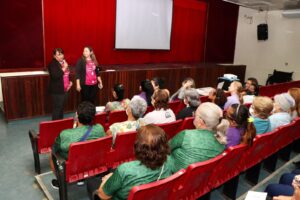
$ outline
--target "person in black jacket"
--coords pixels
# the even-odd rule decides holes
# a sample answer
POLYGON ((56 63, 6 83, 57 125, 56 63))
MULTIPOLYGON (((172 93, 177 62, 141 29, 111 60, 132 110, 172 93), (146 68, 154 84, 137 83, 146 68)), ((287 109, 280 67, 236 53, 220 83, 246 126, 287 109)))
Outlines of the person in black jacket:
POLYGON ((97 96, 97 93, 98 89, 102 89, 103 88, 102 81, 100 75, 98 64, 97 60, 93 51, 91 47, 84 47, 83 54, 82 58, 77 62, 76 67, 76 90, 81 93, 81 101, 88 101, 94 104, 97 96))
POLYGON ((53 51, 53 59, 49 65, 48 64, 49 77, 50 75, 49 89, 52 99, 52 120, 54 120, 63 119, 63 115, 64 105, 67 97, 67 93, 71 87, 72 83, 69 79, 69 75, 70 73, 68 64, 64 59, 64 51, 60 48, 55 48, 53 51))

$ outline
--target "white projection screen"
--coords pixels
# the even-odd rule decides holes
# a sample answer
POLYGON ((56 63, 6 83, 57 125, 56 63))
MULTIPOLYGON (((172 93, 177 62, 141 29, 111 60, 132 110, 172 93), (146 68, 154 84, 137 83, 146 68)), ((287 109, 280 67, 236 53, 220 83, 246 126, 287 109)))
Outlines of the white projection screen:
POLYGON ((170 46, 171 28, 172 22, 173 0, 117 0, 116 25, 115 48, 118 49, 156 49, 169 50, 170 46))

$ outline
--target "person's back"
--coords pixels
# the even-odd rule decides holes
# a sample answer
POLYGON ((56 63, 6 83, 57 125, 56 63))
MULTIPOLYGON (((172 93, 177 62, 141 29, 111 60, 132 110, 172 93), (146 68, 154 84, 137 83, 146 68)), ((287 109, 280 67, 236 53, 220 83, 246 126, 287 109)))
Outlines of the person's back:
POLYGON ((133 186, 145 184, 153 182, 159 179, 163 179, 168 177, 172 174, 173 164, 169 157, 163 166, 154 170, 147 167, 137 160, 121 164, 114 172, 113 177, 111 177, 111 180, 107 181, 104 187, 103 186, 103 191, 107 194, 113 194, 113 200, 127 199, 130 191, 133 186), (115 189, 122 185, 122 187, 117 190, 115 189))
POLYGON ((292 118, 290 114, 285 112, 278 112, 280 113, 275 113, 269 117, 270 123, 270 130, 273 130, 277 128, 278 127, 289 124, 292 120, 292 118))
POLYGON ((176 172, 183 168, 186 168, 190 164, 207 160, 213 158, 223 152, 225 148, 225 146, 219 143, 216 139, 213 132, 206 130, 200 130, 194 129, 196 130, 185 130, 179 133, 170 141, 170 145, 172 153, 171 152, 171 157, 174 163, 174 172, 176 172))
POLYGON ((144 120, 146 124, 156 124, 169 123, 177 120, 176 119, 174 112, 170 109, 165 109, 167 110, 161 109, 159 110, 155 110, 145 115, 144 120))
POLYGON ((295 105, 295 101, 291 95, 287 93, 283 93, 274 96, 274 113, 269 117, 271 128, 271 130, 273 130, 283 125, 289 124, 292 120, 291 112, 295 105))
POLYGON ((155 109, 155 110, 145 115, 144 120, 146 124, 156 124, 169 123, 177 120, 176 119, 174 112, 170 109, 169 108, 169 103, 168 105, 169 99, 169 93, 167 90, 163 89, 159 89, 155 91, 152 97, 152 103, 155 109))
POLYGON ((250 108, 250 114, 252 115, 253 119, 253 123, 256 129, 256 133, 257 135, 269 132, 271 130, 269 117, 273 109, 273 101, 268 97, 263 97, 259 96, 254 98, 252 105, 250 108))
MULTIPOLYGON (((63 158, 68 159, 68 154, 70 145, 75 142, 79 142, 88 130, 89 126, 81 126, 74 129, 69 129, 62 131, 58 137, 56 139, 55 143, 53 147, 55 152, 59 153, 63 158)), ((105 136, 105 132, 103 128, 100 124, 92 125, 92 129, 89 135, 86 139, 87 140, 91 140, 103 137, 105 136)))

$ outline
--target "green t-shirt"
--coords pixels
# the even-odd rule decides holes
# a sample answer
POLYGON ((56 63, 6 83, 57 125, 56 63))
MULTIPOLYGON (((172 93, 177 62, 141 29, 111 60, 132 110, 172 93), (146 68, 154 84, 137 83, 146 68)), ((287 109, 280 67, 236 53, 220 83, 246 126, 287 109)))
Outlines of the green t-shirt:
POLYGON ((166 178, 172 174, 173 163, 168 156, 167 160, 164 164, 164 166, 154 170, 148 168, 139 161, 138 160, 121 164, 114 172, 112 176, 106 182, 103 187, 103 190, 106 195, 111 196, 113 200, 127 199, 127 198, 132 187, 135 186, 144 184, 156 181, 160 175, 161 171, 163 171, 161 175, 160 180, 166 178))
POLYGON ((171 152, 171 158, 174 163, 174 173, 178 171, 183 168, 187 168, 189 164, 208 160, 215 157, 224 151, 225 147, 224 145, 219 143, 214 136, 213 132, 206 130, 199 130, 196 129, 192 130, 185 130, 179 133, 170 141, 171 152))
MULTIPOLYGON (((53 151, 60 154, 63 158, 67 160, 68 159, 68 155, 70 144, 75 142, 79 142, 84 135, 87 131, 88 130, 88 126, 83 126, 73 129, 67 129, 62 131, 58 137, 57 137, 53 146, 53 151)), ((106 136, 105 132, 103 128, 100 124, 95 124, 97 125, 94 125, 92 130, 90 134, 86 140, 90 140, 100 138, 106 136)))

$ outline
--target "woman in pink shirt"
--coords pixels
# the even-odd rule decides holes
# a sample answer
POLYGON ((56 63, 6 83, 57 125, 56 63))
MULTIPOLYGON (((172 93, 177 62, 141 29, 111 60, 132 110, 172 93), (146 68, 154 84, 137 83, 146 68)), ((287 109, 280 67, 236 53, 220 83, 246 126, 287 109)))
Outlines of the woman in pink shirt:
POLYGON ((94 104, 95 104, 98 89, 102 89, 103 88, 102 81, 100 75, 99 70, 97 70, 98 63, 94 53, 91 47, 84 47, 83 54, 82 58, 77 62, 76 69, 76 90, 81 93, 81 101, 88 101, 94 104))

